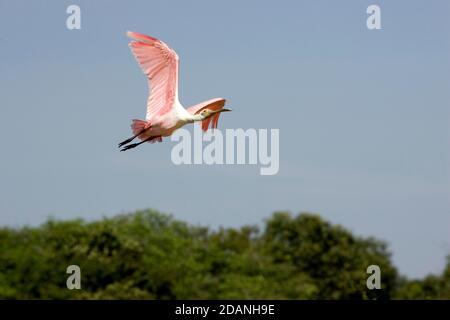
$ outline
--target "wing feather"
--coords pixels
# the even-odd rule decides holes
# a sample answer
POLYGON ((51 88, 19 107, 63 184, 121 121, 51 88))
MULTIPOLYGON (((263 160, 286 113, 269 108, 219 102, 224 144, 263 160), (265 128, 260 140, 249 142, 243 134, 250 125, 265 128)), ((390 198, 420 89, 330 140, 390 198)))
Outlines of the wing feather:
POLYGON ((130 42, 129 46, 139 65, 148 79, 148 83, 150 94, 147 101, 147 110, 146 119, 150 120, 157 115, 163 115, 171 110, 177 97, 178 75, 178 64, 179 58, 175 51, 170 48, 167 44, 155 38, 135 32, 127 32, 127 35, 136 41, 130 42))

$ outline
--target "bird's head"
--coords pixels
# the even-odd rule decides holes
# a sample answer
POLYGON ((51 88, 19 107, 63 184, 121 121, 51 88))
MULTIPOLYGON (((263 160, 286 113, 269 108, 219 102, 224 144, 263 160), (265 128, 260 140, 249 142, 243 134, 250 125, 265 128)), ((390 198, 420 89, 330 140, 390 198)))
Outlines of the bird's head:
POLYGON ((215 114, 223 112, 229 112, 233 110, 224 108, 217 110, 213 110, 206 108, 202 110, 199 115, 200 115, 201 120, 204 120, 210 117, 215 114))

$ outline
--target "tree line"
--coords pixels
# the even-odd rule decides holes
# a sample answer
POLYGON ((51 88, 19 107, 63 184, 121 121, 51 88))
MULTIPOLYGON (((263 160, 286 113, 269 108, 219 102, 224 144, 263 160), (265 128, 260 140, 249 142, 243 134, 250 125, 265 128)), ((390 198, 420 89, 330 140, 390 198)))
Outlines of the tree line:
POLYGON ((50 220, 38 227, 0 228, 0 299, 450 299, 450 258, 442 275, 433 275, 417 280, 410 280, 402 276, 392 264, 387 244, 380 240, 355 236, 343 227, 326 222, 318 215, 305 213, 294 215, 287 212, 275 212, 260 228, 253 226, 212 230, 206 227, 194 226, 152 210, 145 210, 92 222, 80 220, 62 221, 50 220), (78 265, 81 271, 81 290, 69 290, 66 285, 67 275, 66 270, 69 265, 78 265), (368 289, 366 282, 369 275, 366 268, 371 265, 378 265, 381 271, 381 289, 368 289))

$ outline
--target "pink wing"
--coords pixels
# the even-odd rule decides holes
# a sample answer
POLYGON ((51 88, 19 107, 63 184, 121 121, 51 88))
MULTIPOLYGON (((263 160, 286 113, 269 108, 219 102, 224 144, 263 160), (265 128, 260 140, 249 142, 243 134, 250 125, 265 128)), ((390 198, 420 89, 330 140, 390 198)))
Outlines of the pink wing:
MULTIPOLYGON (((200 112, 204 109, 207 108, 211 110, 219 110, 223 108, 225 104, 226 100, 222 98, 215 98, 200 103, 190 107, 186 110, 192 114, 196 114, 200 112)), ((204 131, 208 130, 209 125, 211 122, 211 128, 217 128, 218 124, 218 121, 220 114, 219 112, 211 117, 203 121, 202 122, 202 130, 204 131)))
POLYGON ((147 103, 147 110, 146 119, 150 120, 156 115, 162 115, 170 111, 173 106, 177 93, 178 69, 178 56, 175 51, 171 49, 163 42, 155 38, 135 32, 127 32, 128 36, 137 41, 132 41, 129 45, 139 65, 148 78, 148 82, 150 94, 147 103))

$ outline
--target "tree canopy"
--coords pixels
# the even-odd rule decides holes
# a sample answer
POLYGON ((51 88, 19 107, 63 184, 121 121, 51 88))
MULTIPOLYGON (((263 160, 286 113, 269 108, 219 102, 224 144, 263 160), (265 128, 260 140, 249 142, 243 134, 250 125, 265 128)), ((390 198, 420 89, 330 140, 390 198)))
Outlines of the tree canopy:
POLYGON ((320 216, 306 213, 295 215, 285 212, 275 212, 264 224, 262 231, 254 226, 213 230, 205 227, 193 226, 152 210, 146 210, 93 222, 86 222, 81 220, 57 221, 51 220, 37 228, 0 228, 0 299, 396 299, 450 299, 450 258, 444 273, 439 276, 430 276, 422 280, 409 280, 401 276, 392 264, 386 243, 376 239, 358 237, 340 226, 324 221, 320 216), (78 265, 81 270, 81 290, 69 290, 66 286, 67 275, 66 268, 70 265, 78 265), (379 265, 381 272, 381 290, 369 290, 366 285, 368 265, 379 265))

